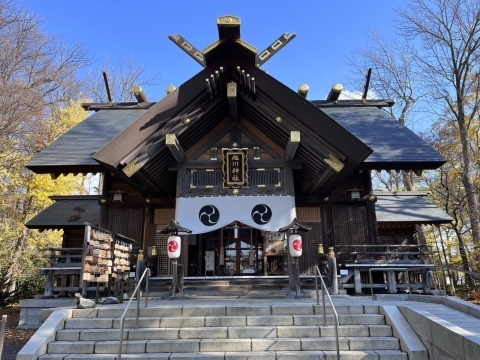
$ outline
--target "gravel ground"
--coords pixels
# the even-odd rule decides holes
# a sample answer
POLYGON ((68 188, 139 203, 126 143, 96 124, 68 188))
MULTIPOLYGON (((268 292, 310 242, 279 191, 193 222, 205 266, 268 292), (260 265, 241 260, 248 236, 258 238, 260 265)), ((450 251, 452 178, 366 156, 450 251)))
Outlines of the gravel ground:
POLYGON ((0 319, 3 315, 7 315, 7 322, 5 335, 4 344, 2 355, 2 360, 14 360, 18 352, 36 331, 35 329, 16 329, 19 323, 20 312, 20 308, 16 307, 5 309, 0 309, 0 319))

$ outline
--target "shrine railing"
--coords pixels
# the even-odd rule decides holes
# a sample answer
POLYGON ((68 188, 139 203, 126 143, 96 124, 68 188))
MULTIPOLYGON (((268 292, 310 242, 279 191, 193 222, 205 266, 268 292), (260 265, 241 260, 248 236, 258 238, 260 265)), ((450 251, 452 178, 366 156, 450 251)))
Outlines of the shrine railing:
POLYGON ((374 245, 343 245, 335 246, 335 250, 336 256, 339 261, 379 261, 383 260, 388 261, 413 261, 417 260, 424 261, 429 255, 431 246, 427 245, 407 244, 378 244, 374 245))

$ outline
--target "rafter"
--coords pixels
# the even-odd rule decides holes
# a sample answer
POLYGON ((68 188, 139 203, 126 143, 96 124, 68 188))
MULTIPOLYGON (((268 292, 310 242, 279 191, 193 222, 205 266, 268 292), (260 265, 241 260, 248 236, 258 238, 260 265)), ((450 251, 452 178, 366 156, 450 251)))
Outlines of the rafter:
POLYGON ((185 153, 178 140, 175 134, 166 134, 166 139, 165 141, 166 145, 171 152, 174 157, 179 164, 182 164, 186 162, 186 157, 185 153))
POLYGON ((292 161, 294 158, 297 149, 300 143, 300 131, 291 131, 290 134, 289 138, 285 151, 285 155, 284 157, 285 161, 292 161))

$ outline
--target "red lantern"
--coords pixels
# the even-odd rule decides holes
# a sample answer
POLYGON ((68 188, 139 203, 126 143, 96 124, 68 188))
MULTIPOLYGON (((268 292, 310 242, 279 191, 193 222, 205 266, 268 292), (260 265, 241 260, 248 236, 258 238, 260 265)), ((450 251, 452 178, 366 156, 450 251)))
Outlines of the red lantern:
POLYGON ((293 234, 289 236, 289 251, 291 256, 294 257, 300 257, 302 254, 303 244, 301 236, 298 234, 293 234))
POLYGON ((167 249, 168 257, 172 259, 176 259, 180 257, 181 249, 181 238, 178 236, 171 236, 168 238, 167 245, 167 249))

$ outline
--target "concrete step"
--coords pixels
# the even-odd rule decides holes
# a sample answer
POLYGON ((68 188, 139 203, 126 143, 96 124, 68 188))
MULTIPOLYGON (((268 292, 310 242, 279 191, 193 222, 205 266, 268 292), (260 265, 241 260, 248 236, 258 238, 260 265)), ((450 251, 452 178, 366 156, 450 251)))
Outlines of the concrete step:
MULTIPOLYGON (((175 306, 149 307, 140 309, 140 317, 184 317, 229 316, 238 316, 261 315, 265 316, 276 315, 324 315, 323 305, 303 304, 293 306, 289 305, 235 306, 197 306, 193 305, 175 306)), ((103 307, 91 309, 73 309, 72 318, 120 318, 124 312, 124 308, 116 308, 110 307, 104 308, 103 307)), ((379 314, 379 309, 377 305, 364 306, 346 305, 340 305, 335 307, 336 310, 339 315, 356 314, 379 314)), ((127 309, 127 317, 132 317, 136 316, 136 308, 127 309)), ((328 314, 333 314, 333 310, 330 306, 326 306, 324 311, 328 314)), ((46 316, 50 314, 52 310, 44 312, 46 316)))
MULTIPOLYGON (((183 353, 206 352, 223 352, 232 351, 239 352, 288 351, 336 351, 336 337, 323 337, 321 338, 254 338, 228 339, 186 339, 164 340, 128 340, 123 342, 123 353, 128 354, 159 353, 183 353)), ((119 351, 119 341, 55 341, 48 344, 47 349, 48 354, 113 354, 119 351)), ((399 339, 391 337, 340 337, 339 342, 340 350, 345 351, 400 350, 399 339)))
MULTIPOLYGON (((249 315, 251 316, 239 315, 241 316, 187 317, 139 317, 138 321, 134 318, 129 317, 124 319, 124 327, 129 328, 139 327, 144 328, 164 328, 195 327, 204 326, 208 327, 223 326, 320 326, 324 325, 325 319, 324 315, 249 315)), ((65 329, 113 329, 121 327, 120 318, 94 318, 90 319, 80 318, 74 318, 65 320, 65 329)), ((384 316, 379 314, 342 314, 338 316, 340 325, 385 325, 384 316)), ((334 324, 334 315, 326 315, 326 320, 326 324, 334 324)))
MULTIPOLYGON (((132 354, 123 354, 122 359, 162 360, 183 360, 200 359, 223 360, 309 360, 317 359, 336 360, 337 356, 336 351, 277 351, 255 352, 229 352, 212 352, 174 353, 154 353, 132 354)), ((398 350, 380 350, 360 351, 340 351, 340 356, 342 360, 408 360, 407 354, 398 350)), ((88 360, 92 359, 99 360, 116 360, 116 353, 110 354, 47 354, 38 358, 42 360, 57 360, 62 359, 68 355, 68 359, 81 360, 88 360)))
MULTIPOLYGON (((282 338, 301 337, 305 338, 312 337, 316 338, 321 337, 331 337, 335 336, 335 326, 244 326, 236 327, 233 326, 229 327, 212 327, 152 328, 124 329, 123 340, 162 340, 185 339, 201 339, 254 338, 282 338)), ((64 329, 56 332, 56 341, 117 341, 120 337, 120 329, 64 329)), ((386 325, 339 325, 338 332, 340 337, 387 337, 392 336, 392 331, 390 326, 386 325)))

